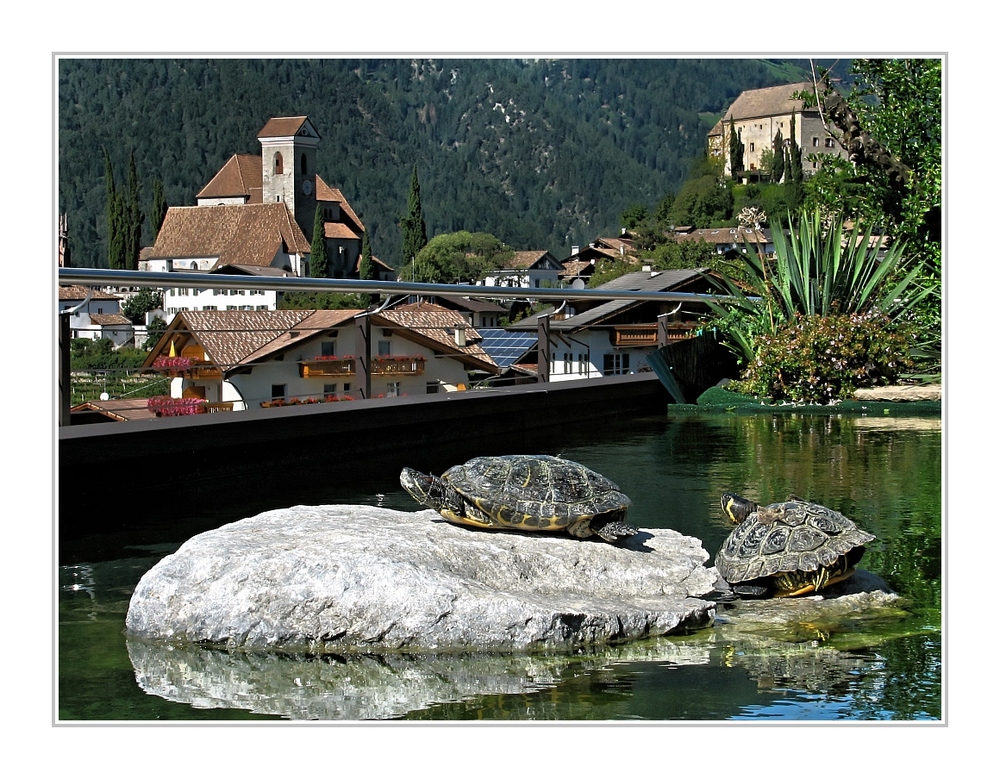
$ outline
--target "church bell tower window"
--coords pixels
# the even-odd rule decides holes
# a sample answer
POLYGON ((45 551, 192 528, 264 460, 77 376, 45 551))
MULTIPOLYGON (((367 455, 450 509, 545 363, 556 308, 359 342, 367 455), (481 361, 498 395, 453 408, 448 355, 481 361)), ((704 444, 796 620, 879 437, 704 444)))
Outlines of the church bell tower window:
POLYGON ((283 161, 281 153, 277 152, 274 157, 274 174, 277 175, 283 174, 283 161))

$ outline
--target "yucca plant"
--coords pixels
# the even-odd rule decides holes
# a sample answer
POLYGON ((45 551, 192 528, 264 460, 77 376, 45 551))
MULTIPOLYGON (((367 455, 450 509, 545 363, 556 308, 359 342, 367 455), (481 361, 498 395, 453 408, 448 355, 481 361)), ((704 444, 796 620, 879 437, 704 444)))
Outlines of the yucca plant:
POLYGON ((748 243, 738 281, 722 272, 713 282, 727 297, 725 302, 709 302, 727 343, 746 364, 753 362, 761 335, 772 336, 795 320, 797 314, 803 316, 864 313, 877 310, 891 317, 899 317, 910 311, 933 290, 918 284, 920 269, 906 257, 906 247, 901 243, 893 244, 883 256, 878 245, 872 243, 872 229, 857 225, 845 235, 841 219, 835 219, 827 229, 819 211, 801 212, 788 237, 780 230, 774 230, 775 259, 770 260, 760 255, 754 245, 748 243))

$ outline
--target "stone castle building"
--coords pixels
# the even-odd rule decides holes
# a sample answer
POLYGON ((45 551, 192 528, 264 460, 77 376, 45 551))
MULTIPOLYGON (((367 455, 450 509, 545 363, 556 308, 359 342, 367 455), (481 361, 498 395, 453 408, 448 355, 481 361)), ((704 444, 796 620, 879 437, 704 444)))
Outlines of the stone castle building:
POLYGON ((744 145, 744 158, 740 178, 750 178, 762 172, 762 154, 772 147, 776 134, 780 131, 786 149, 790 144, 794 127, 794 137, 801 151, 803 175, 809 177, 820 167, 821 162, 810 159, 810 155, 835 155, 847 159, 847 153, 825 127, 818 108, 809 108, 794 94, 813 89, 810 81, 743 91, 710 132, 707 140, 710 156, 724 159, 724 174, 732 177, 733 166, 730 157, 730 134, 734 130, 744 145))

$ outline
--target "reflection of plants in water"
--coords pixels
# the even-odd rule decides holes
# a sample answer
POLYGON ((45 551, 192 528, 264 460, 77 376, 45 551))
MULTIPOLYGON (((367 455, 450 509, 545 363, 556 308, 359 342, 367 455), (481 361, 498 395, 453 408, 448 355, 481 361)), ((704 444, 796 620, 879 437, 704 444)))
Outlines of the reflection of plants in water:
POLYGON ((940 679, 941 675, 941 636, 931 635, 915 635, 888 642, 871 655, 873 662, 868 665, 869 671, 859 676, 853 684, 854 717, 860 719, 881 719, 912 720, 926 718, 941 719, 940 679), (891 672, 887 669, 906 669, 905 673, 891 672))

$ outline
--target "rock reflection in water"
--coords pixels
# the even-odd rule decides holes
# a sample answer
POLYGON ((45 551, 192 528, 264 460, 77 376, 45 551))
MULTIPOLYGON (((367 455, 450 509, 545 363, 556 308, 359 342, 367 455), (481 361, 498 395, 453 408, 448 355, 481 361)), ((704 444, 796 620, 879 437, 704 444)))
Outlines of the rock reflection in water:
POLYGON ((849 636, 859 647, 879 643, 872 636, 893 622, 902 624, 907 615, 897 595, 874 589, 825 599, 821 597, 738 603, 722 612, 716 626, 685 636, 663 637, 582 654, 393 654, 346 657, 254 653, 129 639, 126 644, 139 686, 145 693, 197 708, 233 708, 295 720, 466 719, 628 719, 654 695, 690 695, 683 677, 664 678, 672 669, 726 667, 743 671, 751 684, 735 684, 715 693, 699 688, 697 707, 687 718, 735 719, 762 702, 758 694, 781 689, 820 693, 833 700, 845 696, 858 681, 878 671, 873 655, 837 645, 836 636, 849 636))
POLYGON ((346 658, 335 656, 295 656, 219 650, 192 646, 178 646, 127 639, 127 647, 139 686, 147 693, 198 708, 240 708, 256 713, 278 715, 291 719, 328 720, 379 720, 396 718, 434 705, 493 695, 519 695, 557 686, 575 674, 597 670, 615 661, 659 659, 681 664, 707 664, 709 648, 697 645, 679 646, 663 641, 584 655, 470 655, 466 654, 412 655, 369 655, 346 658))

